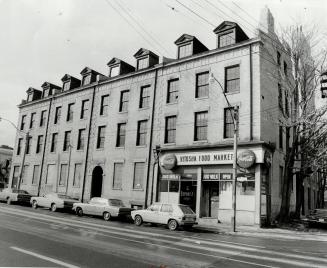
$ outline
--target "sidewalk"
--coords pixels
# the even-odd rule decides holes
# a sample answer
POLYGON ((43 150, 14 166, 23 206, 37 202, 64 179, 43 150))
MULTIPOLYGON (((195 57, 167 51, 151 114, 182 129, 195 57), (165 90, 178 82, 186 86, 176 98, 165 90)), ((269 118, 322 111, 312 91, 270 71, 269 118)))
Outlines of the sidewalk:
POLYGON ((274 228, 261 228, 257 225, 253 226, 246 226, 244 225, 240 226, 236 226, 236 233, 232 232, 231 225, 214 222, 205 223, 200 221, 198 225, 194 226, 194 230, 214 232, 220 234, 236 235, 253 237, 257 237, 274 238, 278 239, 280 238, 284 239, 297 240, 314 240, 318 241, 327 242, 327 230, 323 229, 309 228, 311 229, 303 228, 294 229, 274 228))

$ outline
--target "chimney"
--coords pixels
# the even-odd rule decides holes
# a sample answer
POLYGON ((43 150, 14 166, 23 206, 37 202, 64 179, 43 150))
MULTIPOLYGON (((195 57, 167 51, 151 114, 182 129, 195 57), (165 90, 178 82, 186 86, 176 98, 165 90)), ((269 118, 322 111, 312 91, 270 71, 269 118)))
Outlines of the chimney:
POLYGON ((266 6, 261 10, 260 14, 259 29, 264 32, 271 35, 275 35, 274 26, 274 18, 272 14, 267 6, 266 6))

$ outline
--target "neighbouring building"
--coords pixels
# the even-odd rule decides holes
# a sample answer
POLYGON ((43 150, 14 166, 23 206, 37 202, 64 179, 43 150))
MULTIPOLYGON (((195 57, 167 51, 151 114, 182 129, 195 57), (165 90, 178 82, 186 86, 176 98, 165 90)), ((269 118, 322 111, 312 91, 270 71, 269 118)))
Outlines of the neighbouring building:
MULTIPOLYGON (((177 53, 177 59, 164 59, 159 63, 159 56, 149 50, 142 48, 135 53, 135 67, 117 58, 110 60, 108 64, 108 76, 103 75, 87 67, 81 71, 81 80, 66 74, 62 79, 62 85, 58 86, 47 82, 42 85, 42 90, 31 88, 27 91, 28 97, 19 107, 19 128, 30 134, 27 142, 22 134, 17 133, 11 175, 11 185, 15 186, 20 180, 20 187, 34 194, 56 191, 86 200, 96 196, 119 198, 128 206, 143 207, 155 201, 177 202, 190 205, 202 220, 230 223, 232 206, 233 119, 234 107, 238 107, 239 163, 243 163, 239 170, 237 186, 237 223, 254 225, 272 219, 277 215, 280 205, 280 178, 283 171, 282 161, 286 148, 286 134, 276 123, 281 114, 287 120, 288 105, 279 78, 270 74, 292 75, 288 69, 291 64, 288 56, 284 53, 274 32, 274 22, 270 11, 265 9, 257 35, 250 39, 237 23, 225 21, 216 28, 213 35, 216 39, 216 48, 209 49, 192 35, 184 34, 175 41, 177 53), (26 154, 21 178, 19 178, 24 150, 26 154), (233 107, 227 105, 223 91, 233 107)), ((296 194, 291 194, 293 208, 296 194)))
POLYGON ((5 188, 8 184, 12 158, 13 154, 13 148, 6 145, 1 145, 0 148, 0 189, 5 188))

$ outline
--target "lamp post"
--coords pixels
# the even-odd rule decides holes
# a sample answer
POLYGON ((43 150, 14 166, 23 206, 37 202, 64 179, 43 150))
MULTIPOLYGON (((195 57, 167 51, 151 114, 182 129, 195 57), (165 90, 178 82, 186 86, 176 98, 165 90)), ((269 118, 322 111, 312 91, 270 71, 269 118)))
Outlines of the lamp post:
POLYGON ((27 146, 29 142, 29 132, 24 132, 24 131, 19 129, 13 122, 7 119, 0 116, 0 121, 4 120, 5 121, 9 122, 15 129, 21 133, 25 134, 25 144, 23 154, 22 162, 20 170, 18 182, 17 189, 20 189, 20 186, 22 178, 25 161, 25 158, 27 150, 27 146))
POLYGON ((233 159, 233 182, 232 201, 232 205, 233 213, 231 219, 232 227, 232 231, 236 233, 236 199, 237 177, 237 157, 238 135, 238 107, 236 106, 232 106, 229 101, 225 93, 224 89, 219 81, 214 77, 213 73, 210 74, 209 82, 212 83, 215 81, 217 82, 221 89, 226 101, 228 105, 230 114, 233 121, 234 130, 233 141, 233 150, 234 154, 233 159))

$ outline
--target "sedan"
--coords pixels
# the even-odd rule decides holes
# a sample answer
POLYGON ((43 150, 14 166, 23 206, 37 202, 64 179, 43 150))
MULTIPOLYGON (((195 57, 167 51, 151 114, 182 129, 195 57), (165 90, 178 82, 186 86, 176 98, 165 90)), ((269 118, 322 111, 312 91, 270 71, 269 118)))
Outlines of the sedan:
POLYGON ((30 202, 33 208, 35 209, 38 207, 43 207, 51 209, 54 213, 57 209, 72 209, 74 203, 78 202, 78 199, 73 198, 65 195, 64 194, 54 193, 49 193, 39 197, 32 197, 30 202))
POLYGON ((134 209, 125 207, 122 201, 118 199, 110 199, 97 197, 93 197, 88 203, 76 203, 73 205, 73 209, 76 213, 78 216, 89 215, 98 216, 102 216, 104 220, 108 221, 109 220, 113 217, 129 216, 134 209))
POLYGON ((0 201, 5 201, 8 203, 6 204, 11 204, 12 202, 24 204, 29 204, 32 196, 31 194, 24 190, 20 190, 8 188, 4 188, 0 193, 0 201))
POLYGON ((163 224, 168 226, 171 231, 176 230, 179 226, 183 226, 184 228, 188 228, 193 226, 193 225, 197 224, 196 219, 196 215, 189 206, 178 204, 159 203, 155 203, 146 209, 142 210, 136 210, 131 212, 132 220, 133 218, 135 225, 139 226, 143 223, 163 224))

